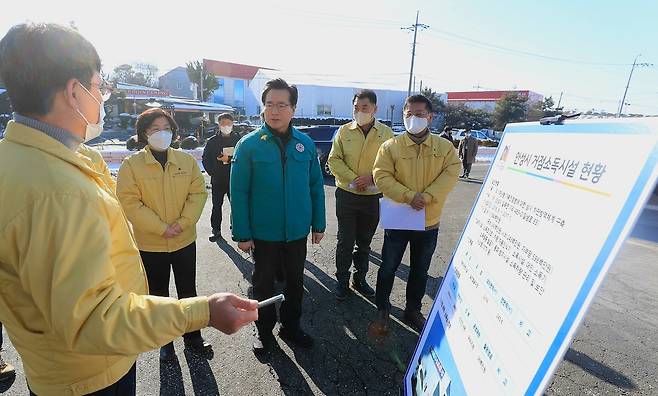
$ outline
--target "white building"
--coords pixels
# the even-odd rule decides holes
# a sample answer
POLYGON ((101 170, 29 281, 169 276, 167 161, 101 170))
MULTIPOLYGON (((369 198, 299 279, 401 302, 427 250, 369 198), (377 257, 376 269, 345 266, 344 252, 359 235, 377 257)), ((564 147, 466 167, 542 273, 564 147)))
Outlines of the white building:
MULTIPOLYGON (((207 71, 214 74, 217 78, 219 86, 207 101, 233 107, 238 113, 250 116, 261 114, 261 94, 267 81, 274 78, 283 78, 289 83, 297 86, 299 93, 298 103, 295 116, 315 118, 344 118, 348 119, 352 117, 352 102, 354 94, 364 88, 373 89, 377 95, 378 105, 377 119, 388 121, 393 113, 393 122, 402 123, 402 109, 406 96, 406 91, 378 89, 372 86, 349 87, 320 85, 304 80, 297 76, 269 68, 205 59, 203 63, 207 71)), ((177 96, 194 98, 193 82, 189 78, 185 67, 178 67, 159 78, 160 88, 177 96)))
POLYGON ((250 93, 246 102, 248 114, 259 114, 261 110, 261 94, 267 81, 276 78, 283 78, 289 83, 297 86, 299 94, 295 117, 321 118, 325 117, 350 119, 353 115, 353 97, 359 90, 366 88, 371 89, 377 94, 377 110, 376 118, 382 120, 389 120, 393 113, 393 123, 402 123, 402 109, 407 95, 406 91, 379 89, 367 86, 355 87, 325 86, 303 82, 281 71, 260 69, 248 86, 250 93))

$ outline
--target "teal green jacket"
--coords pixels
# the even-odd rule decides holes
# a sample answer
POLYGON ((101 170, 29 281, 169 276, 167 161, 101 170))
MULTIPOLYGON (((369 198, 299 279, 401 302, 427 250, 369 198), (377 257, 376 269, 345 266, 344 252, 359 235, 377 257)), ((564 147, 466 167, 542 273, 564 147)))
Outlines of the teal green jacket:
POLYGON ((233 240, 238 241, 257 240, 283 242, 299 240, 307 237, 310 232, 324 232, 326 225, 324 183, 315 145, 312 139, 291 127, 291 138, 281 151, 278 139, 268 127, 265 126, 241 138, 235 149, 230 180, 230 194, 233 240))

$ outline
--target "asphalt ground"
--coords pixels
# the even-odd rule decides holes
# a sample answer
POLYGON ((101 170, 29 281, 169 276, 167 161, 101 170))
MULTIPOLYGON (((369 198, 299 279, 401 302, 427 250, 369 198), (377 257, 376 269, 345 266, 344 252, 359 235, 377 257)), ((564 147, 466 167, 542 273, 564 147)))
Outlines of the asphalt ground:
MULTIPOLYGON (((393 307, 390 337, 382 339, 368 333, 368 324, 377 316, 374 301, 353 292, 345 302, 337 302, 333 296, 335 264, 336 226, 334 190, 329 179, 325 185, 328 227, 325 238, 320 245, 309 245, 304 281, 305 287, 302 322, 304 329, 317 340, 313 350, 297 349, 278 339, 279 348, 267 359, 257 359, 250 349, 255 328, 250 325, 231 337, 210 329, 203 330, 204 338, 214 346, 215 358, 208 361, 184 354, 181 338, 175 344, 179 360, 169 364, 160 363, 157 351, 141 354, 137 364, 137 394, 142 395, 287 395, 310 394, 345 395, 378 395, 397 394, 407 365, 419 335, 401 321, 409 260, 408 251, 398 272, 391 297, 393 307)), ((658 338, 655 333, 658 326, 658 211, 647 209, 608 274, 551 385, 547 390, 547 395, 658 395, 658 338)), ((219 291, 228 291, 246 296, 250 294, 252 264, 233 242, 209 243, 210 197, 198 226, 197 286, 199 294, 204 295, 219 291)), ((438 246, 431 265, 427 290, 423 302, 423 312, 427 314, 487 169, 485 164, 475 164, 472 172, 473 180, 461 180, 447 201, 442 218, 438 246)), ((0 392, 9 395, 26 395, 27 387, 19 357, 5 334, 4 359, 16 366, 17 374, 14 380, 0 384, 0 392)), ((383 238, 383 232, 379 229, 373 240, 368 280, 374 288, 383 238)), ((225 236, 230 236, 227 222, 222 230, 225 236)), ((225 219, 229 212, 228 200, 224 205, 225 219)), ((172 281, 171 294, 176 295, 172 281)))

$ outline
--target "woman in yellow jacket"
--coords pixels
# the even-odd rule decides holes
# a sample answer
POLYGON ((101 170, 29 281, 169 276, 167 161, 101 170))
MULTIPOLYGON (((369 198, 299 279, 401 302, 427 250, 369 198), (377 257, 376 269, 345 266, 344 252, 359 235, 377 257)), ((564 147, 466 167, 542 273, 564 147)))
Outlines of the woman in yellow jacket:
MULTIPOLYGON (((177 129, 177 125, 171 116, 161 109, 148 109, 139 116, 136 123, 138 141, 146 146, 137 153, 126 158, 121 165, 117 179, 117 195, 126 214, 133 226, 135 237, 148 278, 150 294, 160 296, 169 296, 169 273, 173 270, 178 298, 196 297, 196 225, 201 215, 207 196, 204 179, 197 162, 190 154, 169 147, 177 129)), ((212 347, 202 339, 200 331, 184 334, 185 349, 211 360, 213 354, 212 347)), ((161 347, 160 360, 176 360, 173 342, 161 347)))

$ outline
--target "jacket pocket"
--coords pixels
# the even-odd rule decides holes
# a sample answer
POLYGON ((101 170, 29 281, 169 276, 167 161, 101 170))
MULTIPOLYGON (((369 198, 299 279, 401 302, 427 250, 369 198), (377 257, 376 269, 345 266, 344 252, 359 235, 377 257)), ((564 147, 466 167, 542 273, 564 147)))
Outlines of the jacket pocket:
POLYGON ((252 180, 251 184, 253 189, 252 194, 261 193, 268 193, 275 189, 281 189, 281 184, 282 170, 280 160, 276 157, 281 154, 267 151, 257 151, 253 153, 252 162, 252 180))
POLYGON ((312 158, 310 151, 307 149, 301 152, 295 150, 290 157, 289 165, 291 168, 292 175, 297 178, 298 177, 304 177, 307 181, 310 174, 310 169, 312 158))
POLYGON ((280 156, 279 152, 275 153, 269 150, 258 150, 253 152, 252 161, 254 167, 259 166, 267 166, 272 163, 277 161, 277 156, 280 156))
POLYGON ((442 170, 444 165, 445 160, 445 156, 438 148, 434 148, 432 152, 429 152, 427 156, 430 163, 430 167, 432 171, 442 170))

